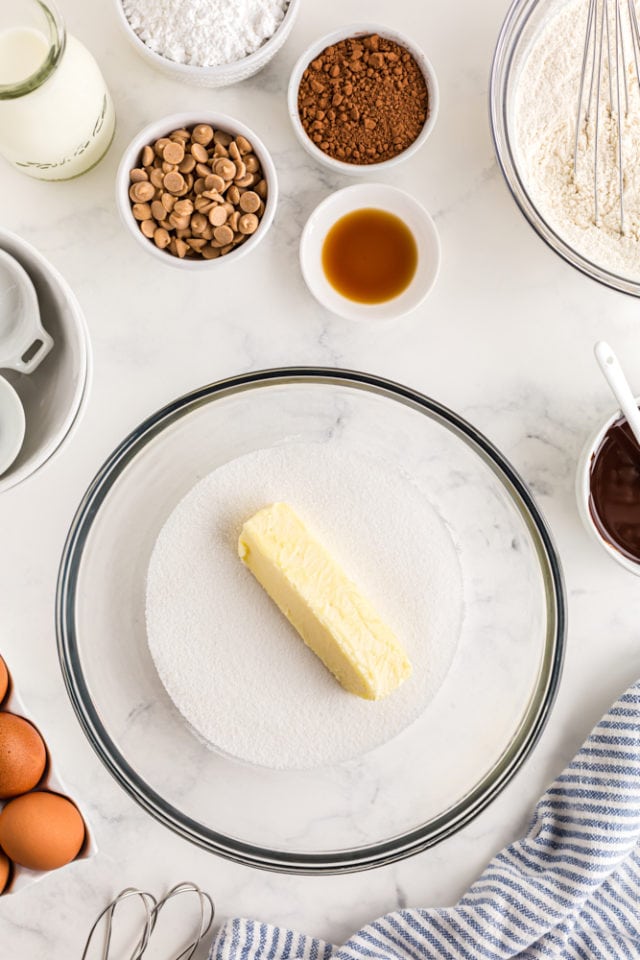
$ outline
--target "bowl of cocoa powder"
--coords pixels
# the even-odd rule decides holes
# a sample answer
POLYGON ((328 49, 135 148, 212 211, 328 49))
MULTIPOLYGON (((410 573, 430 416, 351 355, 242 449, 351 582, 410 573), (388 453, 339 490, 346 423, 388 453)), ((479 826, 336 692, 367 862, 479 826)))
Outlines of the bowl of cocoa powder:
POLYGON ((326 167, 343 173, 356 175, 393 166, 414 154, 428 138, 436 122, 439 101, 437 79, 432 66, 422 51, 413 41, 394 30, 371 23, 356 23, 341 28, 319 39, 302 54, 292 71, 288 91, 288 109, 294 129, 303 147, 326 167))

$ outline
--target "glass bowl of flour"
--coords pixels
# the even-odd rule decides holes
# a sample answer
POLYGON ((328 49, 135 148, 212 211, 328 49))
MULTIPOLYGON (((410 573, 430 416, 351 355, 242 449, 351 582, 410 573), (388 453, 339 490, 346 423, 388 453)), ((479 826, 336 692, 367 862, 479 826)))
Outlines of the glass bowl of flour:
MULTIPOLYGON (((628 294, 640 297, 640 182, 636 161, 640 148, 640 98, 630 37, 625 44, 629 109, 624 123, 623 140, 626 155, 624 188, 625 232, 620 232, 620 197, 615 132, 606 116, 609 88, 605 65, 602 83, 602 122, 599 135, 599 225, 595 224, 593 152, 594 130, 593 114, 587 137, 580 127, 577 169, 573 170, 577 111, 589 0, 515 0, 508 12, 497 43, 492 69, 490 99, 492 132, 498 159, 507 183, 523 214, 543 240, 569 263, 597 281, 628 294)), ((610 4, 609 13, 615 15, 615 4, 610 4)))
POLYGON ((300 0, 208 0, 113 0, 118 20, 125 35, 138 54, 149 64, 169 77, 199 86, 212 88, 230 85, 249 78, 265 67, 283 46, 291 31, 300 6, 300 0))
POLYGON ((144 809, 186 839, 238 862, 278 870, 313 873, 351 871, 409 856, 455 832, 483 809, 521 767, 545 725, 559 680, 564 643, 564 600, 559 564, 545 524, 525 486, 499 452, 471 426, 435 401, 393 383, 345 370, 288 368, 249 374, 204 387, 159 410, 122 442, 94 479, 73 520, 60 568, 57 613, 59 650, 68 691, 85 733, 109 771, 144 809), (257 510, 280 499, 295 508, 399 637, 413 664, 413 675, 383 701, 366 701, 344 691, 302 641, 237 557, 237 540, 243 522, 257 510))

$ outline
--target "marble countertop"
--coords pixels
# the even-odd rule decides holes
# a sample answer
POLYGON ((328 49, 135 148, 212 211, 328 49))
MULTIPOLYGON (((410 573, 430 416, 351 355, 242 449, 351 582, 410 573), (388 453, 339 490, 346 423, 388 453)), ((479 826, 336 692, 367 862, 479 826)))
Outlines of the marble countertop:
MULTIPOLYGON (((599 286, 571 269, 540 242, 517 210, 499 173, 490 138, 487 102, 489 65, 507 0, 426 5, 418 0, 397 0, 391 17, 385 0, 302 3, 301 14, 284 49, 264 72, 238 86, 214 91, 186 87, 153 72, 130 48, 120 33, 111 4, 67 0, 61 3, 69 28, 89 46, 103 68, 117 107, 117 138, 102 164, 76 182, 43 184, 2 165, 1 222, 35 245, 69 280, 86 313, 95 359, 93 391, 83 423, 65 453, 36 476, 0 497, 2 649, 28 707, 41 723, 62 776, 91 818, 100 853, 0 902, 0 945, 6 958, 78 957, 93 917, 123 886, 136 885, 161 893, 180 880, 194 879, 216 899, 219 919, 239 914, 288 925, 339 943, 363 923, 398 906, 446 905, 455 901, 496 851, 524 829, 537 796, 575 751, 607 706, 640 672, 635 581, 588 538, 578 518, 572 486, 578 454, 587 436, 614 406, 592 358, 593 341, 605 337, 619 353, 636 390, 640 390, 638 302, 599 286), (148 413, 190 388, 233 374, 265 367, 303 363, 351 367, 395 379, 436 397, 469 419, 502 449, 529 483, 553 530, 565 572, 569 610, 568 646, 562 686, 549 723, 528 763, 488 810, 454 837, 419 856, 369 873, 318 878, 268 874, 227 862, 187 844, 151 819, 113 781, 84 739, 64 690, 55 647, 53 605, 58 560, 69 522, 85 486, 113 446, 148 413), (298 268, 297 242, 305 218, 320 199, 349 181, 320 170, 295 141, 284 102, 288 73, 303 47, 320 34, 364 16, 407 32, 421 44, 437 70, 441 89, 440 119, 428 144, 395 172, 378 177, 413 192, 434 215, 443 245, 442 272, 433 293, 419 310, 399 322, 374 326, 345 322, 324 312, 308 294, 298 268), (281 179, 281 198, 272 232, 253 254, 218 274, 196 276, 157 264, 123 231, 114 206, 113 180, 122 149, 140 126, 164 114, 206 106, 237 116, 258 132, 272 149, 281 179)), ((176 937, 182 918, 172 913, 176 937)))

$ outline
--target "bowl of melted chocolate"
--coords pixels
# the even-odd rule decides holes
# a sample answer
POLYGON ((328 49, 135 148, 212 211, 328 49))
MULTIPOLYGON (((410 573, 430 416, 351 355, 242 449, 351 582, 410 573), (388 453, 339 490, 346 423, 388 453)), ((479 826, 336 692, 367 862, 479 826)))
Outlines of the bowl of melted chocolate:
POLYGON ((598 432, 587 448, 578 475, 578 503, 584 523, 611 556, 636 575, 640 575, 640 449, 625 418, 618 411, 598 432))

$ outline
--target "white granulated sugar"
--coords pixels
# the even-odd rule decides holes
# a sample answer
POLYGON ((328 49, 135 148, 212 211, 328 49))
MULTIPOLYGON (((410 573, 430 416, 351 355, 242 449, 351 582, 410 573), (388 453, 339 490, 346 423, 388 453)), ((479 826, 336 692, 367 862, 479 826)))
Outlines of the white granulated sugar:
POLYGON ((454 655, 460 631, 463 604, 461 570, 449 530, 418 487, 394 465, 349 452, 336 441, 329 444, 292 443, 251 453, 226 464, 198 483, 173 511, 157 539, 148 570, 146 606, 148 642, 159 676, 179 711, 201 736, 229 756, 272 768, 303 768, 332 765, 363 754, 395 736, 421 714, 442 683, 454 655), (396 633, 413 663, 413 675, 386 699, 370 703, 344 691, 298 635, 237 557, 237 540, 243 522, 261 508, 277 500, 290 503, 396 633))
MULTIPOLYGON (((620 236, 620 227, 616 121, 609 115, 608 75, 605 56, 601 88, 601 124, 598 171, 601 226, 594 224, 594 181, 593 152, 595 125, 594 119, 580 137, 577 177, 573 170, 575 126, 588 4, 585 0, 573 0, 545 23, 532 42, 518 79, 514 106, 517 162, 524 184, 543 217, 561 238, 593 263, 631 280, 640 280, 640 167, 637 162, 640 152, 640 98, 630 36, 626 36, 627 69, 626 74, 629 98, 629 114, 623 122, 625 235, 620 236)), ((610 11, 615 11, 615 4, 609 4, 610 11)))
POLYGON ((210 67, 237 62, 259 49, 275 32, 282 21, 288 5, 288 0, 122 0, 124 12, 133 30, 151 50, 175 62, 203 67, 210 67))

